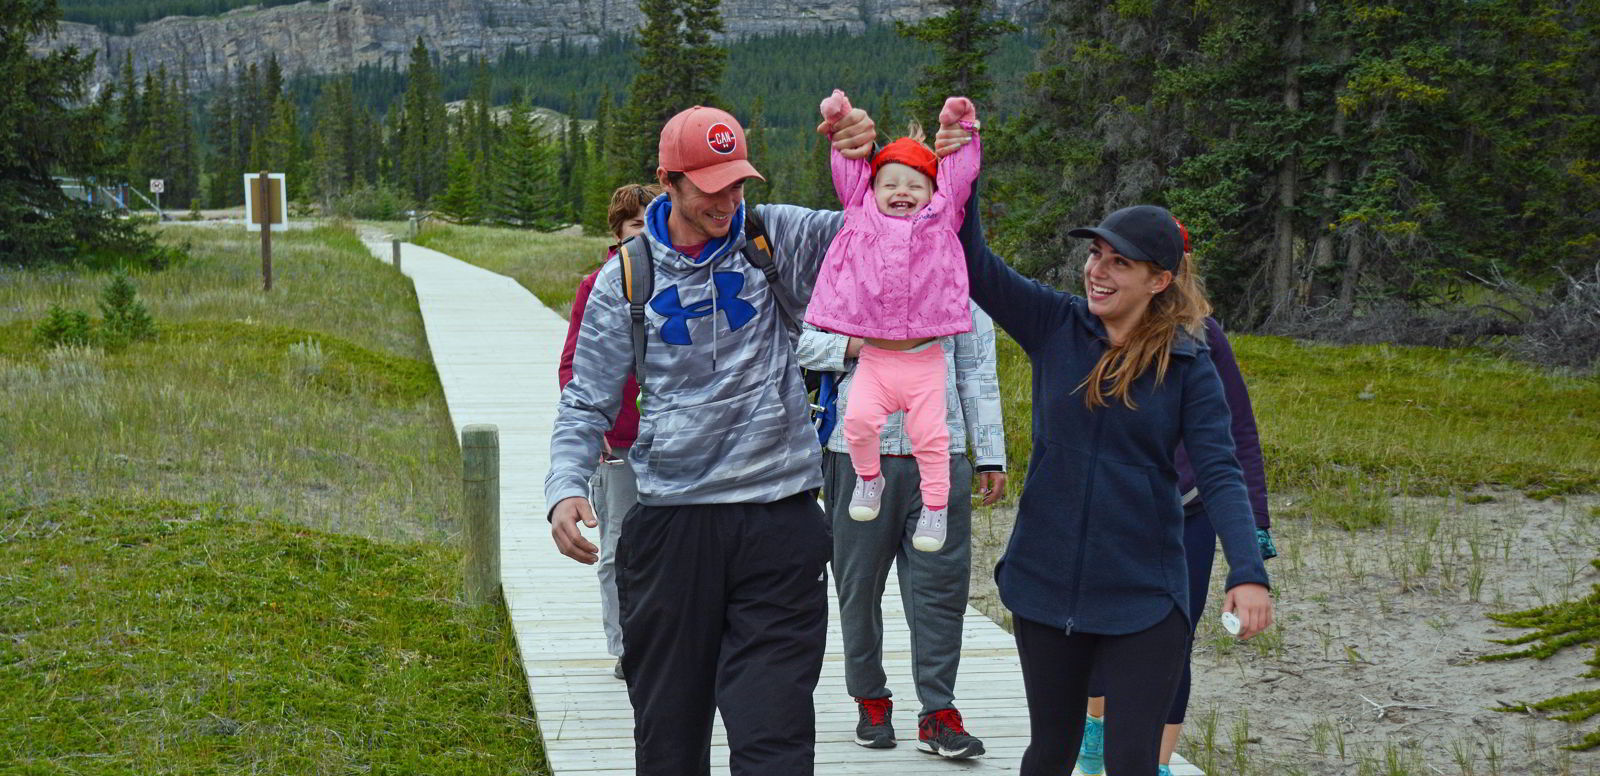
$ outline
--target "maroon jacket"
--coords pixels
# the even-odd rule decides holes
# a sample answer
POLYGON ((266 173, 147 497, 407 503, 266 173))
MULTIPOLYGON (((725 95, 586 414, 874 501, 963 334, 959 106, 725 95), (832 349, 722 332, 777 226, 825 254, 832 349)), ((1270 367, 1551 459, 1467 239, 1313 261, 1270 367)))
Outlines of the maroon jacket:
MULTIPOLYGON (((598 269, 583 279, 577 288, 569 320, 569 328, 559 361, 559 386, 564 389, 573 376, 572 367, 579 331, 585 307, 599 272, 598 269)), ((638 434, 639 415, 636 402, 639 390, 635 377, 629 374, 624 386, 621 408, 612 428, 604 436, 614 451, 629 448, 634 444, 638 434)))

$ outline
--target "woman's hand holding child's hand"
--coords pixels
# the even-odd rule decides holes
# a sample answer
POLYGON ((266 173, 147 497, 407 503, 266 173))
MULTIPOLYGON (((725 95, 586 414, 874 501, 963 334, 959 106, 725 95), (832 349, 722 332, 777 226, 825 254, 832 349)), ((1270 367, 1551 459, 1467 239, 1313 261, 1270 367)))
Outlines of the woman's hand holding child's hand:
POLYGON ((941 128, 949 126, 958 126, 963 121, 976 123, 977 119, 975 107, 971 100, 965 97, 949 97, 945 102, 939 117, 941 128))
POLYGON ((934 148, 936 156, 943 157, 953 153, 972 139, 972 133, 960 125, 963 121, 970 122, 975 130, 979 125, 974 104, 966 97, 949 97, 946 101, 939 117, 940 128, 935 137, 934 148))

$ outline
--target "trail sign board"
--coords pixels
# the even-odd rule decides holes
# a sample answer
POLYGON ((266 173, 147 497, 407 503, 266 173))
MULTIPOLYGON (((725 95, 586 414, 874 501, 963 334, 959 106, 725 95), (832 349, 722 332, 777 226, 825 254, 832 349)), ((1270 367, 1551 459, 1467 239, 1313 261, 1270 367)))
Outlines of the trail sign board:
POLYGON ((262 173, 248 173, 244 175, 247 231, 260 231, 263 223, 271 223, 271 231, 286 231, 288 227, 285 177, 283 173, 267 173, 265 182, 267 191, 262 195, 262 173))
POLYGON ((152 178, 149 182, 149 191, 156 194, 164 193, 164 179, 158 179, 152 178))

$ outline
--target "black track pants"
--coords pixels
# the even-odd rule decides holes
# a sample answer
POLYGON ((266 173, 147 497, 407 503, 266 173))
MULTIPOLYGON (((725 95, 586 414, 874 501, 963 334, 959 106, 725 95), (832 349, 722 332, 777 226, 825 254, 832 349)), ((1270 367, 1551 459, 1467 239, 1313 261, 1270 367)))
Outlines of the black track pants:
POLYGON ((1162 726, 1182 673, 1188 630, 1187 622, 1175 605, 1165 619, 1148 629, 1132 634, 1113 636, 1079 633, 1067 635, 1060 629, 1015 617, 1014 629, 1021 662, 1031 727, 1031 739, 1020 768, 1020 776, 1058 776, 1069 773, 1081 744, 1090 673, 1096 672, 1106 691, 1105 770, 1117 776, 1154 776, 1157 772, 1162 726))
POLYGON ((623 665, 635 719, 636 773, 640 776, 693 776, 710 772, 709 750, 715 711, 720 708, 729 739, 731 773, 738 776, 810 776, 813 772, 815 737, 813 697, 823 658, 827 618, 825 566, 832 548, 822 514, 812 495, 803 493, 769 504, 727 504, 636 508, 626 519, 617 554, 619 597, 624 646, 623 665))

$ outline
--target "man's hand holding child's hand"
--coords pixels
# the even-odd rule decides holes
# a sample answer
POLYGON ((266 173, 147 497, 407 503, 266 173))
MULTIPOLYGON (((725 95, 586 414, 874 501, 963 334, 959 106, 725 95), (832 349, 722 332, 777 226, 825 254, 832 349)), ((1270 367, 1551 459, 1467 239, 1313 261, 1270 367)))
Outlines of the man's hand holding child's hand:
POLYGON ((858 159, 867 157, 872 153, 877 134, 875 124, 864 110, 852 107, 842 91, 835 89, 833 94, 821 104, 823 119, 816 128, 818 133, 831 136, 833 146, 847 159, 858 159))

